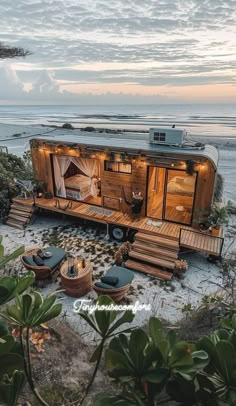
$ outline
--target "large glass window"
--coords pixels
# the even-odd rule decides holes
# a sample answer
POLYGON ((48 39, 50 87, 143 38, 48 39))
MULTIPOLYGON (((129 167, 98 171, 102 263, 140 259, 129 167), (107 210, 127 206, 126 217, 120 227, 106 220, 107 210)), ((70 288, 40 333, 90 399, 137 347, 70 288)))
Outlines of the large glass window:
POLYGON ((80 201, 85 201, 94 204, 99 205, 101 204, 100 187, 100 173, 99 161, 95 159, 91 159, 72 156, 60 155, 53 155, 52 157, 55 189, 55 196, 80 201))
POLYGON ((147 216, 159 219, 162 219, 163 215, 163 202, 164 196, 165 176, 166 168, 153 167, 149 167, 148 182, 148 199, 147 212, 147 216))
POLYGON ((165 210, 165 219, 172 221, 181 223, 186 224, 191 224, 192 214, 193 209, 195 188, 196 178, 196 173, 192 175, 188 175, 185 171, 172 170, 168 169, 167 172, 167 185, 166 189, 165 210))
POLYGON ((149 167, 148 176, 147 214, 147 216, 158 219, 162 219, 179 223, 190 225, 192 220, 192 216, 194 201, 196 178, 196 173, 192 175, 188 175, 185 171, 155 167, 149 167))

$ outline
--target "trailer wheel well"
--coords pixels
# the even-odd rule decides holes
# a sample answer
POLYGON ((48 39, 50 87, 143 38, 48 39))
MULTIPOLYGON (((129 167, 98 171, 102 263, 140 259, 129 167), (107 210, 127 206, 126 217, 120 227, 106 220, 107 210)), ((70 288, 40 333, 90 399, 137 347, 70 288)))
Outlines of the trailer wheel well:
POLYGON ((109 231, 110 237, 116 240, 117 241, 121 242, 125 240, 126 238, 127 232, 127 228, 117 225, 110 225, 109 227, 109 231))

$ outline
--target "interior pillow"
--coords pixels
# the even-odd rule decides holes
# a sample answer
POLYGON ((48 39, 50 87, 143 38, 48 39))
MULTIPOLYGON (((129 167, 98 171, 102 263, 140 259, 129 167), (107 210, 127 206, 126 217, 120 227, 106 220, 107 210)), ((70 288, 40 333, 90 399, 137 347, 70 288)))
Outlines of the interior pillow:
POLYGON ((186 185, 190 185, 189 186, 194 184, 194 178, 190 176, 188 178, 187 176, 184 180, 184 182, 186 185))
POLYGON ((180 184, 184 183, 184 178, 182 177, 176 177, 176 183, 180 184))

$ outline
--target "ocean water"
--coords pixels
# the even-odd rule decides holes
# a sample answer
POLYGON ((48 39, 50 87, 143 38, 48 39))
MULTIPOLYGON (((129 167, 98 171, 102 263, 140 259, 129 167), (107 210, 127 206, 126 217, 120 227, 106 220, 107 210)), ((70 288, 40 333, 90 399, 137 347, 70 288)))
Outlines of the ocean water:
POLYGON ((151 127, 170 126, 175 124, 177 128, 185 128, 191 135, 201 135, 233 138, 236 137, 236 104, 178 104, 157 105, 136 105, 98 106, 53 105, 15 106, 0 106, 0 123, 23 125, 36 125, 40 124, 49 125, 56 125, 60 126, 66 122, 70 123, 76 128, 91 126, 99 128, 126 129, 133 130, 146 131, 151 127))

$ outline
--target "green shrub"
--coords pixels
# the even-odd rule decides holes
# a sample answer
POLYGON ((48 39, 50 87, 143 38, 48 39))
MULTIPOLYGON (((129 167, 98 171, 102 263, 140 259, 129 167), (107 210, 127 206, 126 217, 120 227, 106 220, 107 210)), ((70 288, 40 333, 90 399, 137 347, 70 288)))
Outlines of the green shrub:
POLYGON ((10 206, 12 198, 18 194, 18 189, 14 185, 14 178, 25 179, 33 180, 33 174, 31 162, 31 157, 30 152, 24 153, 23 159, 11 154, 4 153, 0 152, 0 220, 5 218, 7 216, 10 206))

